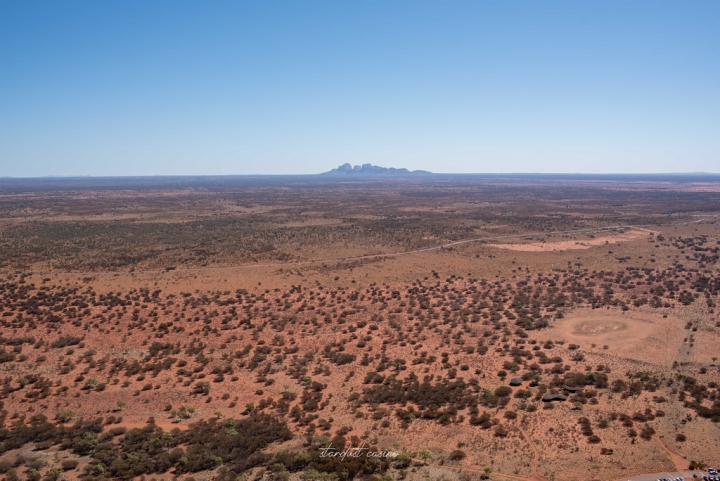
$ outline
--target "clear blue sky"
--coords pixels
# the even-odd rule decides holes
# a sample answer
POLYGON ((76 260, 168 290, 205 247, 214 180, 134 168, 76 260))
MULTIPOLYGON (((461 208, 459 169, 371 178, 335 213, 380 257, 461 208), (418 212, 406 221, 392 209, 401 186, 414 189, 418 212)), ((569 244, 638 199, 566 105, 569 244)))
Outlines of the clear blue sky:
POLYGON ((720 1, 430 1, 183 1, 43 1, 0 1, 0 176, 208 174, 276 174, 319 173, 346 162, 450 172, 720 172, 720 1))

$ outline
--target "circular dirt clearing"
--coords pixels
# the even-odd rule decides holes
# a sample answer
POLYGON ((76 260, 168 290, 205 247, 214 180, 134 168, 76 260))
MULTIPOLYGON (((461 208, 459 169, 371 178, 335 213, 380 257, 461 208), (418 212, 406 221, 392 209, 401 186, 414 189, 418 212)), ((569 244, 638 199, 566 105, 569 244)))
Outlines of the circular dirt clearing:
POLYGON ((598 319, 594 320, 585 320, 574 324, 574 332, 576 335, 591 336, 596 336, 618 332, 624 331, 628 329, 628 326, 626 322, 612 319, 598 319))
POLYGON ((615 310, 600 311, 593 309, 575 309, 562 318, 553 320, 548 330, 533 331, 532 335, 539 341, 543 342, 549 338, 577 344, 584 349, 607 349, 614 355, 628 356, 634 359, 657 359, 659 351, 676 342, 675 336, 669 344, 668 332, 676 332, 677 321, 652 313, 625 313, 615 310))

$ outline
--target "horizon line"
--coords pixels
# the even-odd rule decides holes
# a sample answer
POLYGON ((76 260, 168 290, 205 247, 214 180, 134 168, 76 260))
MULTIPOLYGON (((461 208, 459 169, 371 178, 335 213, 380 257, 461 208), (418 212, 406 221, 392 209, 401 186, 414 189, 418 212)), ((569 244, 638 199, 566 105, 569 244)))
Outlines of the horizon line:
POLYGON ((499 176, 639 176, 720 176, 720 172, 634 172, 624 173, 620 172, 600 173, 572 172, 438 172, 422 171, 415 174, 411 171, 405 174, 387 173, 343 173, 327 172, 303 174, 191 174, 141 174, 119 175, 83 175, 79 174, 63 175, 15 176, 0 176, 0 180, 22 180, 105 179, 160 178, 218 177, 334 177, 347 178, 362 177, 382 177, 401 178, 410 177, 414 178, 432 176, 460 175, 499 176))

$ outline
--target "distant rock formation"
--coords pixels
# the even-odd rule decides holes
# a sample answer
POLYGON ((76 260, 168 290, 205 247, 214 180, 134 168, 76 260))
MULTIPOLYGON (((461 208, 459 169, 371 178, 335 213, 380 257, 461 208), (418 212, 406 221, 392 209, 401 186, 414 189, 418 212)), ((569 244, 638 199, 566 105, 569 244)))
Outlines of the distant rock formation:
POLYGON ((353 175, 406 175, 431 174, 431 172, 420 170, 411 171, 405 168, 400 168, 400 169, 375 166, 371 164, 356 165, 353 167, 350 163, 346 163, 330 171, 322 174, 324 175, 344 175, 348 174, 353 175))

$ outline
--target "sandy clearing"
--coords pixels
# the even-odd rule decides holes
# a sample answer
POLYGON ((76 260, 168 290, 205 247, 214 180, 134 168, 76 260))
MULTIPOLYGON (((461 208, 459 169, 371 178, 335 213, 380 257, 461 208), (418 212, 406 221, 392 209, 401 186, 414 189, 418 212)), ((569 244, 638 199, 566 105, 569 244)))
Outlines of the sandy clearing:
POLYGON ((613 309, 608 310, 578 309, 570 312, 564 318, 554 320, 550 328, 541 335, 542 339, 562 339, 569 343, 579 344, 583 349, 616 357, 632 359, 651 364, 669 366, 675 358, 683 340, 685 323, 673 316, 663 317, 659 313, 627 312, 613 309))
POLYGON ((599 237, 581 240, 570 240, 555 242, 514 243, 512 244, 488 244, 487 247, 492 247, 516 251, 533 252, 546 252, 570 250, 587 249, 596 246, 631 241, 647 235, 653 232, 643 229, 635 229, 616 235, 599 237))

